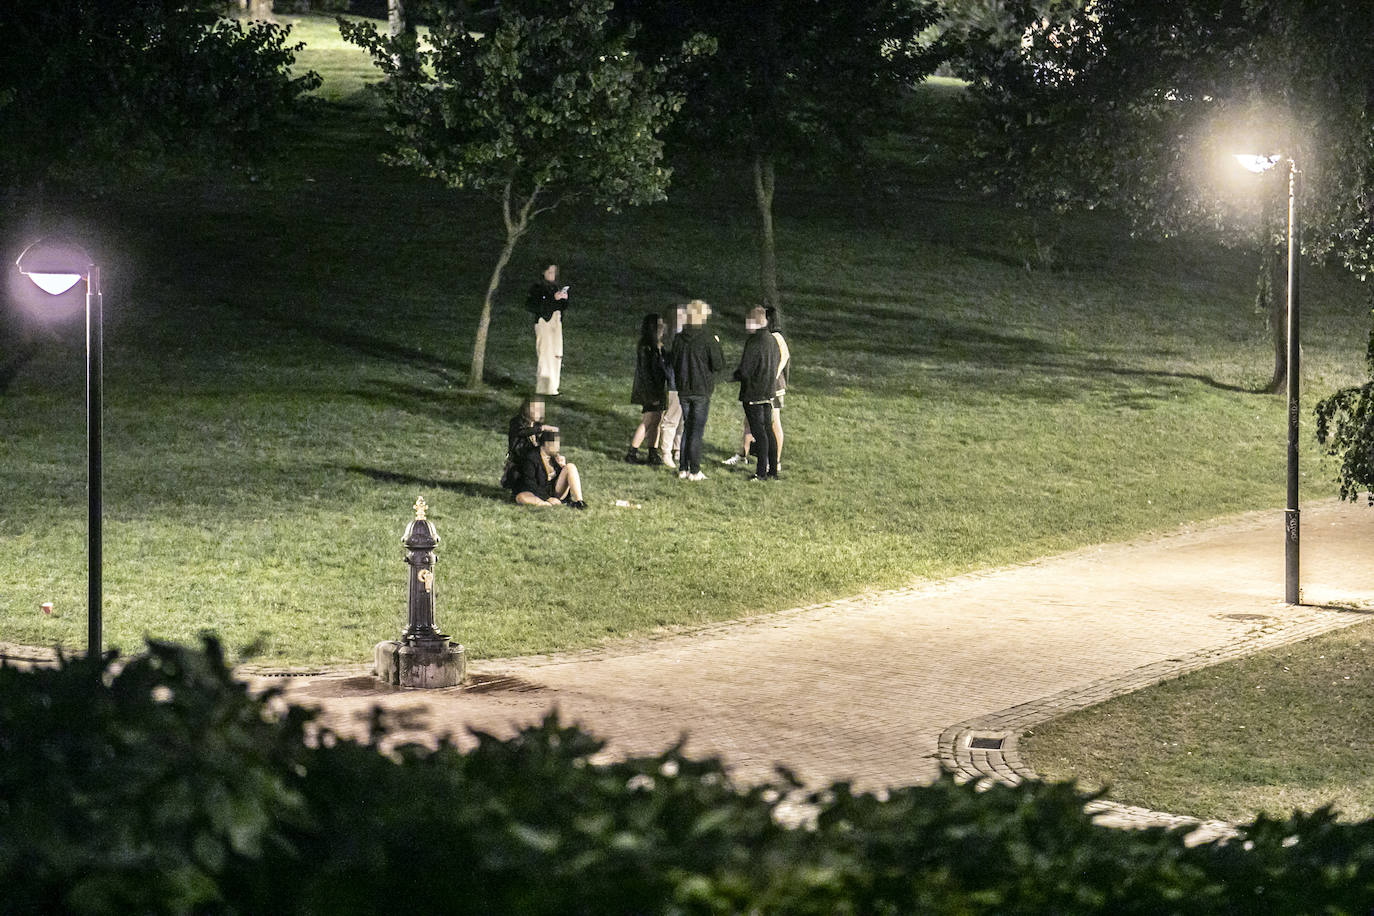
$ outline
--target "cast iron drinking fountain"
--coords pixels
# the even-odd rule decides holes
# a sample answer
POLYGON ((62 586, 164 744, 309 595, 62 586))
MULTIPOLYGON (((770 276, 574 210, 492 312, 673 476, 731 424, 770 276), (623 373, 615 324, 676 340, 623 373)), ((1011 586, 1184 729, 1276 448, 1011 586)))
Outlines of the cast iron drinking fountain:
POLYGON ((408 568, 408 620, 400 639, 378 643, 375 649, 375 674, 383 681, 405 687, 441 688, 461 685, 465 675, 465 650, 438 629, 435 613, 435 552, 440 540, 432 522, 427 519, 428 506, 421 495, 414 504, 415 518, 409 522, 402 541, 407 551, 405 561, 408 568))

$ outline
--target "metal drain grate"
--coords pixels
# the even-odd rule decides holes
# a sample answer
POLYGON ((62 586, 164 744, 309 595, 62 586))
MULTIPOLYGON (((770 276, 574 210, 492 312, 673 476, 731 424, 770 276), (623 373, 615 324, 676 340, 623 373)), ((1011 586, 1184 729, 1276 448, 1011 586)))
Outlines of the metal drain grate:
POLYGON ((971 738, 970 744, 970 748, 977 749, 1000 750, 1003 746, 1004 738, 980 737, 971 738))

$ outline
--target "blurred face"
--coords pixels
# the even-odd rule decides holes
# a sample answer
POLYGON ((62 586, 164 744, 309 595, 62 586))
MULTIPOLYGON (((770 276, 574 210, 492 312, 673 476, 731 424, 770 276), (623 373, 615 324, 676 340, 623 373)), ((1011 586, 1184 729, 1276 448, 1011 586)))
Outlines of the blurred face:
POLYGON ((661 341, 665 332, 665 322, 659 317, 656 327, 656 338, 661 341))
POLYGON ((540 422, 544 419, 545 411, 544 402, 540 400, 531 401, 527 409, 527 416, 531 421, 540 422))
POLYGON ((548 441, 542 442, 540 446, 545 455, 551 456, 558 455, 560 448, 560 440, 556 437, 548 441))
POLYGON ((543 273, 544 279, 549 283, 556 283, 558 275, 558 267, 555 263, 546 267, 543 273))

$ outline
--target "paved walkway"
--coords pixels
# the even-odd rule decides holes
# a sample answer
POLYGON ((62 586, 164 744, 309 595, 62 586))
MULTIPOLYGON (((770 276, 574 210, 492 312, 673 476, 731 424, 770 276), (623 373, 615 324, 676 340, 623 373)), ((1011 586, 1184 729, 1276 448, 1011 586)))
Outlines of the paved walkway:
POLYGON ((1303 607, 1283 605, 1281 512, 1257 513, 1185 530, 1157 540, 1099 546, 1026 565, 813 606, 601 652, 474 662, 472 687, 420 692, 381 685, 362 666, 317 676, 263 679, 285 687, 289 701, 321 706, 326 724, 345 733, 360 731, 373 705, 408 712, 412 727, 404 736, 425 740, 446 732, 462 740, 468 727, 505 735, 554 708, 610 742, 609 754, 657 753, 685 733, 690 755, 720 754, 740 779, 767 778, 776 762, 787 765, 811 785, 847 778, 863 789, 931 780, 943 761, 971 776, 1015 780, 1029 773, 1015 751, 1015 736, 1036 722, 1199 666, 1361 621, 1374 607, 1374 508, 1329 502, 1303 509, 1303 607))

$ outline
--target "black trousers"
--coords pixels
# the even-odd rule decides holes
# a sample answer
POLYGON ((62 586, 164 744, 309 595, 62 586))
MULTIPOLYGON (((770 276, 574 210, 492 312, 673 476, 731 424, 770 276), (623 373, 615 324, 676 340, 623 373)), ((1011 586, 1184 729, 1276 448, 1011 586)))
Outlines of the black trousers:
POLYGON ((777 477, 778 445, 772 429, 773 407, 771 402, 743 404, 746 418, 755 443, 757 458, 755 474, 760 477, 777 477))
POLYGON ((691 473, 699 472, 704 434, 708 416, 710 399, 708 395, 679 396, 682 409, 683 437, 680 458, 680 469, 691 473))

